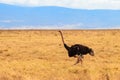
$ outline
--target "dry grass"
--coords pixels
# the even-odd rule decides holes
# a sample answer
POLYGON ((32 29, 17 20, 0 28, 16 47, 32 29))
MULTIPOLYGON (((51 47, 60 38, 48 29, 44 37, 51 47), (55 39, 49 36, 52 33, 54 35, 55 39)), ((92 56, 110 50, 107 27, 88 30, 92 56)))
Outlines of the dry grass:
POLYGON ((86 45, 94 49, 95 53, 94 57, 87 55, 84 58, 82 66, 81 64, 80 64, 73 66, 76 60, 75 58, 69 58, 66 51, 63 46, 60 35, 57 31, 41 31, 37 30, 39 31, 0 31, 0 80, 120 80, 120 30, 111 30, 89 31, 85 30, 77 31, 63 31, 66 43, 70 45, 77 43, 86 45))

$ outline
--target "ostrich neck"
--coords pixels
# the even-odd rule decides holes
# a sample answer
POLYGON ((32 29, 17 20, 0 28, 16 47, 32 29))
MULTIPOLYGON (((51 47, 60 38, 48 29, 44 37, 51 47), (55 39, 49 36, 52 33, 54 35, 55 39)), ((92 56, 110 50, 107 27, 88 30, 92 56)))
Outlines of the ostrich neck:
POLYGON ((65 44, 65 43, 62 32, 60 31, 59 30, 62 40, 63 44, 65 44))
POLYGON ((65 49, 68 51, 70 50, 70 47, 68 45, 64 44, 65 49))
POLYGON ((59 31, 61 35, 62 41, 63 43, 65 48, 69 51, 70 47, 66 44, 65 43, 64 38, 62 32, 63 31, 59 31))

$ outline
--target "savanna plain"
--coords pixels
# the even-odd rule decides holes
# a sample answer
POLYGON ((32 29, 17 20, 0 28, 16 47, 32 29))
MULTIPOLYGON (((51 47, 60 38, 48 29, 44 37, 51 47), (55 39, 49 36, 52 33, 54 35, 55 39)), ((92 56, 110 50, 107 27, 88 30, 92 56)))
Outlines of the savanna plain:
POLYGON ((120 80, 120 30, 63 30, 63 33, 66 44, 70 46, 74 44, 82 44, 90 47, 94 50, 95 56, 85 55, 83 60, 83 64, 72 65, 76 62, 77 58, 69 58, 67 52, 64 47, 62 43, 61 37, 58 31, 56 30, 0 30, 0 80, 120 80))

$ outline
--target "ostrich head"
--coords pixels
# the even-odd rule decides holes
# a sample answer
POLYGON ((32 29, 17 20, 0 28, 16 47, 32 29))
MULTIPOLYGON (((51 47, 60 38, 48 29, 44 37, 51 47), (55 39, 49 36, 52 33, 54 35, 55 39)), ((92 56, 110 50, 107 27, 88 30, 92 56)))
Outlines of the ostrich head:
POLYGON ((94 56, 94 51, 90 48, 89 50, 89 54, 92 56, 94 56))

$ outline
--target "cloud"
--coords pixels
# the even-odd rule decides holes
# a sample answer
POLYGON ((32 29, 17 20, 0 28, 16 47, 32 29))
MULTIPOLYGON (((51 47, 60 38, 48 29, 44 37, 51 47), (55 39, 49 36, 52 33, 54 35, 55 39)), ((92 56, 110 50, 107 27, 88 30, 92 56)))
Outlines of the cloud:
POLYGON ((19 22, 23 22, 23 20, 0 20, 0 23, 10 23, 19 22))
POLYGON ((26 6, 59 6, 71 8, 86 9, 120 9, 120 0, 0 0, 0 3, 4 3, 17 5, 26 6))
POLYGON ((75 29, 73 30, 80 29, 120 29, 120 25, 116 26, 112 26, 100 27, 101 26, 97 27, 91 27, 87 25, 80 23, 78 24, 74 24, 60 25, 54 25, 48 26, 50 25, 46 26, 48 25, 44 26, 39 25, 35 26, 31 25, 32 26, 27 25, 15 26, 10 26, 8 27, 4 26, 0 26, 0 29, 5 30, 19 29, 22 30, 27 29, 25 30, 30 29, 44 29, 49 30, 50 29, 54 30, 59 29, 75 29))
POLYGON ((78 29, 78 28, 83 26, 83 24, 69 24, 65 25, 54 25, 48 26, 50 25, 46 26, 48 25, 44 26, 39 25, 37 26, 29 26, 25 25, 17 26, 13 26, 9 27, 11 26, 8 27, 0 26, 0 29, 78 29))
POLYGON ((13 21, 9 20, 0 20, 1 23, 11 23, 13 21))

